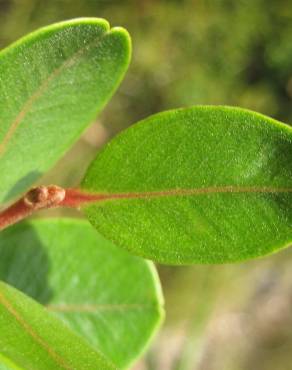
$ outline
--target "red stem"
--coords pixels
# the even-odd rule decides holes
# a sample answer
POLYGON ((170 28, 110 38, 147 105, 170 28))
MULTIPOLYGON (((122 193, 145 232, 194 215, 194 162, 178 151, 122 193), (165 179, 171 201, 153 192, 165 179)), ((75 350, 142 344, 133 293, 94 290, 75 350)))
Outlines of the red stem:
POLYGON ((62 188, 55 185, 51 185, 49 186, 40 186, 32 189, 28 192, 20 199, 9 207, 0 213, 0 230, 5 228, 29 216, 38 210, 46 209, 56 207, 64 200, 66 191, 62 188))
POLYGON ((29 216, 35 211, 45 209, 59 207, 64 207, 79 208, 83 205, 102 201, 120 199, 144 199, 168 196, 184 196, 210 194, 227 193, 260 193, 265 194, 292 193, 292 188, 282 188, 262 186, 218 186, 190 189, 172 189, 161 191, 135 192, 125 193, 92 193, 83 191, 79 189, 64 189, 55 185, 48 186, 40 186, 32 189, 19 200, 8 208, 0 213, 0 230, 21 220, 29 216))
POLYGON ((86 193, 78 189, 64 189, 55 185, 51 185, 49 186, 39 186, 30 190, 23 197, 6 209, 0 212, 0 230, 1 230, 26 218, 31 215, 36 211, 52 208, 61 207, 80 208, 81 205, 91 202, 95 202, 112 198, 112 196, 104 194, 96 194, 86 193))
POLYGON ((64 199, 60 202, 59 206, 74 208, 79 208, 83 205, 87 203, 96 202, 109 199, 112 197, 108 194, 101 194, 87 193, 79 189, 70 188, 66 189, 66 190, 64 199))
POLYGON ((16 223, 21 220, 29 216, 33 213, 33 209, 28 207, 25 203, 23 198, 22 198, 5 210, 0 213, 0 230, 5 228, 11 225, 16 223))

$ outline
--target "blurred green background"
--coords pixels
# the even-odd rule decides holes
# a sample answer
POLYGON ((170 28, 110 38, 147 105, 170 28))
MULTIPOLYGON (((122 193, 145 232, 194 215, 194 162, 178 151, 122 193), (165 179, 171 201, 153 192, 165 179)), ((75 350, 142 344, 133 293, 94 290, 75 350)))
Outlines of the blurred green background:
MULTIPOLYGON (((40 181, 44 183, 55 183, 71 186, 77 185, 89 162, 96 154, 99 147, 122 129, 149 115, 166 109, 197 104, 218 104, 235 105, 258 111, 288 123, 292 121, 292 0, 286 0, 128 0, 47 0, 0 0, 0 46, 4 47, 33 29, 58 21, 81 16, 105 17, 114 26, 125 26, 133 38, 133 59, 128 73, 118 92, 98 120, 55 168, 40 181)), ((292 370, 292 277, 291 272, 292 250, 288 249, 276 255, 242 264, 221 266, 159 267, 166 298, 166 322, 149 351, 136 366, 136 370, 292 370)))

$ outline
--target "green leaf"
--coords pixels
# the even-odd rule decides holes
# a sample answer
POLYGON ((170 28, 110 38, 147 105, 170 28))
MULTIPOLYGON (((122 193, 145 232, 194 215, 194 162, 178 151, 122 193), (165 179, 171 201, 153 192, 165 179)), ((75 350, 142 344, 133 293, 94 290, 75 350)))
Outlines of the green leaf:
POLYGON ((109 25, 104 19, 84 18, 64 22, 45 27, 23 38, 0 53, 0 204, 17 196, 28 188, 61 157, 78 138, 82 132, 95 118, 110 98, 121 81, 129 64, 130 54, 130 39, 128 33, 122 28, 109 29, 109 25))
POLYGON ((6 366, 15 365, 10 368, 19 369, 44 370, 49 369, 72 370, 115 369, 100 354, 95 351, 80 337, 69 330, 66 325, 49 313, 46 309, 15 289, 1 282, 0 283, 0 361, 5 361, 6 366))
POLYGON ((15 364, 5 357, 0 353, 0 370, 18 370, 21 369, 17 366, 15 364))
POLYGON ((107 356, 119 369, 129 366, 141 353, 157 329, 163 316, 162 297, 158 276, 152 263, 130 255, 102 238, 87 221, 67 219, 52 219, 50 220, 41 220, 16 225, 1 232, 0 237, 0 279, 16 287, 45 305, 63 319, 73 330, 87 338, 89 342, 107 356))
POLYGON ((86 191, 104 194, 104 200, 85 207, 86 214, 91 222, 102 235, 135 254, 164 263, 177 264, 204 263, 222 263, 238 261, 267 254, 286 246, 291 242, 292 200, 292 129, 281 123, 259 114, 236 108, 206 106, 170 111, 153 116, 128 129, 108 144, 92 163, 84 179, 82 186, 86 191))

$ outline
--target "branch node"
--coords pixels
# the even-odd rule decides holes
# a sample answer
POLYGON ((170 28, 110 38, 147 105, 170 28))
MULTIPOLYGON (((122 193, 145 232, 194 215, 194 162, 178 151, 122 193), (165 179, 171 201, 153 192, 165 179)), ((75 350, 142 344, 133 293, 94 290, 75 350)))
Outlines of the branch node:
POLYGON ((32 210, 36 210, 41 209, 48 208, 56 206, 62 202, 65 198, 66 193, 64 189, 58 186, 54 185, 50 185, 48 186, 39 186, 32 189, 24 196, 23 200, 26 206, 32 210))

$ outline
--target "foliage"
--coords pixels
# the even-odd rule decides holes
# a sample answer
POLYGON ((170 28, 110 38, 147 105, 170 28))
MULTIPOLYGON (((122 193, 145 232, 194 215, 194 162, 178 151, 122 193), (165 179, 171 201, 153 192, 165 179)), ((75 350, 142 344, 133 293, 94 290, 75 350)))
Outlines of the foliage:
MULTIPOLYGON (((242 260, 272 252, 285 246, 290 241, 289 226, 290 218, 291 172, 287 164, 292 138, 290 128, 265 116, 235 108, 209 106, 176 110, 152 116, 127 130, 107 145, 89 167, 81 186, 86 197, 94 199, 91 205, 85 204, 85 214, 96 228, 110 240, 136 254, 164 263, 219 263, 242 260)), ((93 347, 101 350, 116 367, 128 367, 141 352, 157 328, 163 313, 159 283, 153 265, 116 248, 97 234, 86 221, 46 220, 19 225, 3 231, 0 237, 1 279, 15 286, 57 313, 60 320, 32 300, 8 285, 1 283, 0 289, 1 353, 3 365, 14 368, 39 368, 39 360, 48 368, 79 368, 82 363, 89 368, 113 368, 93 347)), ((0 140, 1 198, 2 203, 21 194, 68 149, 108 100, 120 82, 127 68, 130 56, 129 37, 123 29, 109 30, 104 20, 84 19, 54 25, 38 31, 14 44, 0 54, 2 73, 0 88, 2 100, 0 140)))
POLYGON ((1 350, 0 359, 10 367, 20 369, 78 369, 84 369, 88 370, 93 369, 107 370, 114 369, 100 354, 96 352, 83 340, 79 336, 75 335, 60 321, 51 315, 41 306, 23 294, 0 281, 0 317, 1 333, 0 338, 1 350))
POLYGON ((291 28, 292 8, 290 0, 265 0, 243 0, 239 1, 223 0, 161 0, 157 1, 143 0, 106 1, 102 0, 75 0, 69 4, 67 0, 52 0, 48 2, 39 0, 24 0, 20 3, 9 0, 4 0, 0 14, 0 33, 3 46, 32 30, 50 23, 83 15, 109 18, 113 24, 122 25, 128 29, 133 39, 134 53, 130 69, 121 89, 101 118, 111 132, 115 132, 151 114, 176 107, 198 104, 214 104, 235 105, 261 112, 287 122, 292 122, 291 87, 291 28))
MULTIPOLYGON (((49 220, 20 225, 2 232, 0 238, 1 268, 1 279, 15 286, 57 313, 60 318, 71 328, 72 332, 47 311, 15 290, 4 284, 0 286, 1 329, 0 333, 1 355, 4 363, 13 368, 50 369, 56 368, 109 369, 113 367, 91 348, 98 348, 119 368, 128 367, 143 349, 155 331, 163 315, 161 294, 154 267, 149 263, 130 256, 99 237, 88 223, 80 221, 49 220)), ((2 97, 0 144, 1 190, 1 201, 19 196, 50 166, 63 154, 109 98, 120 81, 127 67, 130 55, 129 35, 122 29, 110 29, 105 20, 82 19, 62 23, 39 30, 14 44, 0 54, 2 76, 0 89, 2 97)))
POLYGON ((86 212, 91 222, 103 235, 132 252, 162 263, 180 264, 187 263, 227 263, 264 255, 291 243, 290 224, 291 220, 292 174, 287 161, 291 152, 292 132, 291 128, 264 116, 237 108, 211 107, 204 106, 164 112, 144 120, 121 134, 107 145, 92 163, 81 186, 90 192, 105 193, 110 200, 88 206, 86 212), (114 194, 122 195, 115 198, 114 194))
POLYGON ((45 28, 24 38, 1 52, 0 56, 1 62, 0 70, 1 78, 0 94, 2 98, 0 103, 1 117, 0 140, 0 172, 2 173, 0 189, 0 202, 6 201, 19 195, 30 186, 59 159, 73 142, 77 140, 84 128, 89 125, 116 89, 127 68, 130 56, 130 42, 126 31, 119 29, 109 30, 108 22, 101 20, 80 20, 62 23, 45 28), (29 151, 25 149, 28 141, 30 145, 29 151), (19 84, 14 84, 16 78, 19 84))
POLYGON ((130 364, 141 351, 159 323, 162 316, 162 300, 158 280, 154 266, 149 262, 131 256, 100 237, 85 220, 62 219, 39 220, 16 225, 3 231, 0 238, 0 279, 5 281, 34 298, 60 317, 76 332, 85 337, 94 347, 99 349, 120 368, 130 364))

